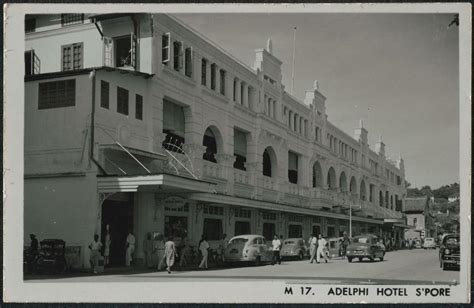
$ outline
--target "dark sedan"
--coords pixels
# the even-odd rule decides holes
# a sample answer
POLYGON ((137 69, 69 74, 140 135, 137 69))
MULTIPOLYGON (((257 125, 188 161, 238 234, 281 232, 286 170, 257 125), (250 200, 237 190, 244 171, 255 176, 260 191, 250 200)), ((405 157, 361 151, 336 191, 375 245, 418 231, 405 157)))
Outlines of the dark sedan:
POLYGON ((366 234, 368 235, 363 235, 352 238, 351 242, 348 246, 346 255, 349 262, 352 262, 353 258, 357 258, 361 262, 364 258, 368 258, 372 263, 376 257, 383 261, 385 253, 385 248, 383 244, 381 244, 379 239, 376 235, 370 234, 366 234))
POLYGON ((444 270, 448 269, 448 267, 456 267, 458 270, 460 267, 460 238, 459 234, 448 234, 443 236, 439 250, 439 255, 440 267, 444 270))

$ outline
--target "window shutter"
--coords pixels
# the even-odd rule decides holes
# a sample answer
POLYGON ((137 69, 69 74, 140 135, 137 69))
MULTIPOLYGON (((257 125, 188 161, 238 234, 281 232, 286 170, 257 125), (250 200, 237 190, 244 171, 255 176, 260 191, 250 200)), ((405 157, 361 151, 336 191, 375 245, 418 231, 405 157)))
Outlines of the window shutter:
POLYGON ((131 64, 134 69, 137 69, 136 56, 137 38, 135 34, 133 32, 131 35, 131 52, 130 50, 131 56, 131 64))
POLYGON ((104 43, 103 48, 104 46, 103 53, 103 62, 104 66, 114 67, 113 66, 113 39, 108 37, 103 37, 103 41, 104 43))

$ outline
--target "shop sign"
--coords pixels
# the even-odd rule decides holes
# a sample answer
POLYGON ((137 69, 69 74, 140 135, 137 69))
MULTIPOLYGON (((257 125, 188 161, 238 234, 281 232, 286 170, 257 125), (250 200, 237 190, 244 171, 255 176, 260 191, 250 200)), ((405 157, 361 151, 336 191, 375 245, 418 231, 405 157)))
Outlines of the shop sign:
POLYGON ((172 196, 173 197, 169 197, 163 200, 163 205, 164 203, 165 208, 175 209, 178 208, 183 207, 185 203, 185 199, 184 199, 180 197, 172 196))

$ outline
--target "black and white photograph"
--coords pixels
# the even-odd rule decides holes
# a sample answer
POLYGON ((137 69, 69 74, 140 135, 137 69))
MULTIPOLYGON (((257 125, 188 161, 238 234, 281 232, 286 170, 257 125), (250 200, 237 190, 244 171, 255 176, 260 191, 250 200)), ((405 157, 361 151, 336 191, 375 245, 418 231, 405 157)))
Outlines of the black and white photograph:
POLYGON ((460 4, 346 6, 252 5, 161 5, 10 4, 6 9, 5 77, 5 87, 4 252, 4 301, 68 302, 73 301, 115 302, 318 303, 401 303, 406 302, 445 303, 470 302, 470 162, 471 6, 460 4))

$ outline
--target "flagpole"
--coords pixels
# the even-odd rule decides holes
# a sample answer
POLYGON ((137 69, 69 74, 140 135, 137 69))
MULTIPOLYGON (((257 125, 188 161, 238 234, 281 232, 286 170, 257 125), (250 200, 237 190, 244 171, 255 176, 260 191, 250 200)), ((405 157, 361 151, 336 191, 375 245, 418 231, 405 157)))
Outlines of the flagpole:
POLYGON ((292 77, 291 88, 291 92, 289 93, 293 94, 294 86, 294 79, 295 61, 295 52, 296 32, 297 28, 295 25, 294 30, 293 47, 293 51, 292 68, 292 77))

